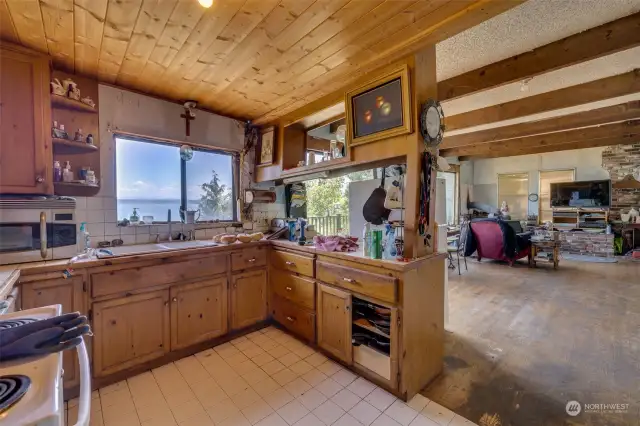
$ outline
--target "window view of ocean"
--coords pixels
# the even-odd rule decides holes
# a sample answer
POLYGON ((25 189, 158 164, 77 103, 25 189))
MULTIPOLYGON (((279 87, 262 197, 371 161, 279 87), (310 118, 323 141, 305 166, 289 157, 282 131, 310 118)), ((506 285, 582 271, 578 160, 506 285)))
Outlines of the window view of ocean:
MULTIPOLYGON (((156 200, 142 199, 117 199, 117 214, 119 220, 130 217, 134 208, 138 208, 138 214, 141 220, 145 216, 153 216, 153 221, 167 221, 167 211, 171 208, 171 213, 172 221, 179 221, 180 199, 160 199, 156 200)), ((204 215, 200 215, 200 220, 232 220, 232 211, 228 209, 230 211, 217 215, 208 217, 204 215)), ((188 200, 188 210, 199 210, 199 200, 188 200)))

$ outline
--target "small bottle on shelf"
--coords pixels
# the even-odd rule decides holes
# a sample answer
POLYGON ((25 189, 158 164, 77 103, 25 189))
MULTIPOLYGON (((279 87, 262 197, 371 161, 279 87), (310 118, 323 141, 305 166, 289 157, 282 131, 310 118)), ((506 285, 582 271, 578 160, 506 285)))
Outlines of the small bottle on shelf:
POLYGON ((53 170, 53 176, 54 182, 60 182, 62 179, 62 168, 60 162, 57 160, 54 161, 53 170))
POLYGON ((73 173, 71 169, 70 161, 66 161, 65 164, 64 170, 62 172, 62 178, 64 182, 71 182, 73 179, 73 173))

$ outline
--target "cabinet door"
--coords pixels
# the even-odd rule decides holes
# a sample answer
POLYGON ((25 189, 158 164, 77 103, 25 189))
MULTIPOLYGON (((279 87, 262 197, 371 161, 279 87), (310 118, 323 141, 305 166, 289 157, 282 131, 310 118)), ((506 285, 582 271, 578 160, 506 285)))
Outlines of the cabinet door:
POLYGON ((351 332, 352 328, 351 311, 351 294, 347 292, 322 284, 318 284, 317 303, 317 335, 318 345, 343 361, 350 364, 352 361, 352 349, 351 332))
POLYGON ((170 350, 169 295, 169 290, 161 290, 100 302, 93 303, 93 327, 94 331, 93 352, 94 377, 99 377, 108 375, 165 355, 170 350))
POLYGON ((49 69, 48 60, 41 56, 2 47, 0 51, 0 193, 53 193, 52 176, 52 158, 50 138, 51 118, 49 90, 49 69))
MULTIPOLYGON (((21 309, 30 309, 45 306, 59 304, 62 306, 62 312, 67 313, 79 311, 86 314, 83 301, 83 277, 78 276, 67 279, 62 278, 38 281, 22 284, 21 291, 21 309)), ((79 385, 79 377, 77 355, 76 350, 70 350, 63 353, 64 382, 64 387, 68 389, 79 385)))
POLYGON ((174 350, 186 347, 199 342, 211 339, 226 333, 227 329, 227 277, 207 280, 193 283, 174 286, 170 288, 171 302, 171 349, 174 350))
POLYGON ((267 278, 265 270, 260 270, 234 275, 232 278, 231 301, 231 323, 232 329, 239 329, 256 323, 265 320, 267 315, 267 278))

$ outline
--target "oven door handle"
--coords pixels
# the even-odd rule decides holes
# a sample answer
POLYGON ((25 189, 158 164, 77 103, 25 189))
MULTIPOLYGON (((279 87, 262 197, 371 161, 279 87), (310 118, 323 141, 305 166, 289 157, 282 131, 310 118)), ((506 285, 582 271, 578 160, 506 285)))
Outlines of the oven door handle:
POLYGON ((47 258, 47 229, 46 214, 43 210, 40 214, 40 253, 42 258, 45 259, 47 258))
POLYGON ((80 368, 80 386, 79 399, 78 416, 76 426, 87 426, 90 424, 91 398, 91 380, 90 365, 86 346, 83 338, 82 342, 77 346, 79 366, 80 368))

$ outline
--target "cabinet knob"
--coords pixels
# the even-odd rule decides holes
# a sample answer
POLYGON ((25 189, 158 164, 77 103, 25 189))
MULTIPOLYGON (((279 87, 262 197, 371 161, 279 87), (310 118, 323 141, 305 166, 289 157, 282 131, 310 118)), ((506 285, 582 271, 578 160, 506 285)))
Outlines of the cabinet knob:
POLYGON ((178 300, 175 296, 172 300, 173 302, 177 302, 178 300))
POLYGON ((295 321, 294 318, 290 317, 292 316, 287 316, 286 318, 289 322, 293 322, 295 321))
POLYGON ((44 178, 43 176, 39 175, 37 175, 35 179, 36 183, 43 183, 45 179, 44 178))
POLYGON ((169 302, 167 300, 165 303, 164 301, 164 306, 168 306, 169 302))
POLYGON ((286 261, 285 264, 291 266, 295 265, 295 263, 291 261, 286 261))
POLYGON ((293 289, 290 287, 286 287, 287 292, 288 291, 292 291, 293 289))
POLYGON ((346 278, 347 277, 343 278, 344 281, 352 284, 356 282, 354 279, 346 278))
POLYGON ((256 258, 252 258, 247 260, 249 261, 247 262, 252 263, 256 261, 256 258))

